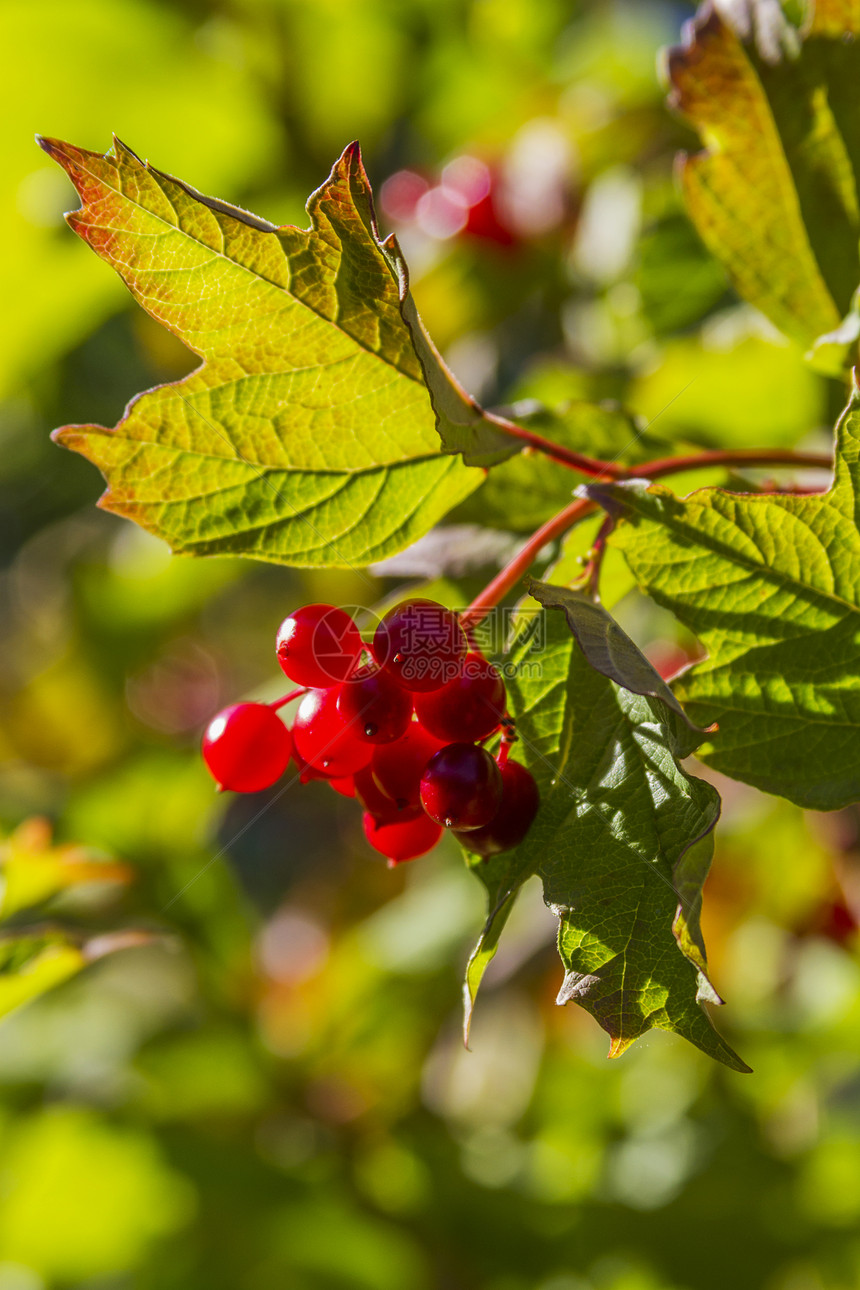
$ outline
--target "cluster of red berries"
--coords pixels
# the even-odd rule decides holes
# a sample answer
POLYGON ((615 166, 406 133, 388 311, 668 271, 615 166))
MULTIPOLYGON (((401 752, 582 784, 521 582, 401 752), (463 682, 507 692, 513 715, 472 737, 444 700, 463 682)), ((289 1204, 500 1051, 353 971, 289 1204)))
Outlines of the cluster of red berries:
POLYGON ((487 856, 515 847, 527 833, 539 805, 538 787, 527 769, 509 757, 513 726, 506 714, 505 685, 497 670, 469 645, 456 613, 431 600, 413 599, 395 606, 379 623, 371 645, 365 646, 353 619, 342 609, 318 603, 298 609, 284 620, 277 634, 276 653, 284 673, 302 688, 273 704, 245 703, 226 708, 212 719, 203 737, 203 758, 220 787, 250 793, 272 786, 294 759, 302 780, 322 778, 343 795, 357 798, 364 808, 363 828, 370 845, 395 864, 429 852, 447 826, 475 853, 487 856), (278 716, 277 708, 301 695, 291 730, 278 716), (495 760, 481 744, 501 728, 504 736, 495 760))

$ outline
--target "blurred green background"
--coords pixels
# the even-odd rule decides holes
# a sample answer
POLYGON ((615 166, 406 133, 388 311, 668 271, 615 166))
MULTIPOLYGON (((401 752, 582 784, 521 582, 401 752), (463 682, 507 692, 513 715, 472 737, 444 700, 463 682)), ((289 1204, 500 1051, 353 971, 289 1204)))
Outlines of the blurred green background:
MULTIPOLYGON (((427 326, 469 388, 490 401, 619 397, 654 423, 652 434, 704 444, 822 444, 843 396, 733 295, 686 220, 672 181, 672 155, 695 140, 665 111, 655 60, 692 11, 686 4, 560 0, 31 0, 0 3, 4 160, 0 337, 0 701, 0 826, 48 816, 60 841, 82 841, 130 865, 136 878, 118 897, 83 888, 39 912, 93 935, 125 926, 152 929, 153 943, 110 956, 0 1023, 0 1290, 725 1290, 850 1290, 860 1284, 860 1005, 856 936, 860 878, 857 815, 816 816, 726 782, 715 869, 706 891, 705 928, 717 985, 730 1003, 718 1020, 756 1074, 736 1077, 670 1036, 654 1033, 610 1064, 604 1035, 582 1011, 553 1004, 560 978, 551 917, 531 888, 516 911, 478 1005, 470 1054, 459 1042, 461 969, 483 916, 481 893, 451 844, 392 873, 364 846, 357 808, 318 784, 241 799, 218 799, 196 752, 202 725, 224 702, 279 693, 273 633, 290 607, 314 599, 363 604, 400 586, 396 576, 298 572, 231 561, 173 559, 160 542, 94 507, 101 481, 93 467, 49 443, 51 428, 74 420, 114 424, 132 394, 190 370, 194 360, 131 303, 120 282, 62 223, 72 190, 32 141, 35 130, 104 151, 113 131, 164 170, 279 222, 304 222, 303 204, 348 141, 360 137, 384 227, 401 233, 427 326), (493 195, 465 230, 450 192, 476 176, 493 195)), ((628 597, 624 619, 661 661, 690 648, 672 624, 628 597)), ((464 568, 426 567, 440 596, 469 597, 485 580, 472 535, 464 568)), ((488 492, 458 518, 505 530, 519 525, 488 492)))

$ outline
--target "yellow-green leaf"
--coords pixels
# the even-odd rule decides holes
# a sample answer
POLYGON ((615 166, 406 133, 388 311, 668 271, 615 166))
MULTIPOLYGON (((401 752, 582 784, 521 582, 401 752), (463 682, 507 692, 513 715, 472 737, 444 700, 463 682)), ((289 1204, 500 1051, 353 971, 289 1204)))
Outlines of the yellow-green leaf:
POLYGON ((370 191, 356 144, 346 149, 326 182, 309 200, 310 229, 280 227, 209 197, 145 164, 119 141, 104 157, 51 139, 41 144, 67 171, 82 199, 81 209, 68 217, 70 225, 120 274, 141 305, 205 361, 188 378, 138 396, 117 427, 68 426, 55 433, 58 440, 98 464, 109 484, 101 504, 168 540, 175 551, 197 554, 233 553, 294 565, 343 566, 380 560, 410 544, 482 481, 484 472, 466 468, 458 456, 442 454, 423 369, 402 311, 408 300, 408 285, 396 266, 396 248, 378 240, 370 191))
POLYGON ((739 5, 730 10, 706 3, 688 28, 684 44, 669 51, 667 60, 672 103, 700 135, 705 150, 681 159, 680 174, 688 209, 704 242, 724 265, 740 295, 764 312, 779 329, 808 346, 839 327, 860 279, 858 177, 860 170, 860 108, 856 91, 860 73, 860 11, 854 0, 815 0, 812 20, 804 30, 792 26, 776 5, 739 5))

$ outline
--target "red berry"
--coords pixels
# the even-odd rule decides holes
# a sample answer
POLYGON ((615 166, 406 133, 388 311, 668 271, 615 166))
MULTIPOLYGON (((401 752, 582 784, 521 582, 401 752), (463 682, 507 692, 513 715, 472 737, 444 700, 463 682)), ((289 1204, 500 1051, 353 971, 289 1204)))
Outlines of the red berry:
POLYGON ((211 720, 203 736, 202 749, 204 761, 220 787, 240 792, 256 792, 271 786, 284 772, 289 762, 292 750, 292 742, 289 731, 272 708, 265 704, 243 703, 225 708, 211 720))
POLYGON ((498 765, 485 749, 470 743, 459 742, 445 746, 430 759, 421 780, 420 791, 421 804, 431 819, 450 828, 469 830, 481 828, 490 822, 498 810, 502 795, 502 779, 498 765))
POLYGON ((336 710, 337 689, 309 689, 300 703, 293 723, 293 738, 297 752, 311 767, 324 772, 328 778, 340 778, 353 773, 369 763, 373 750, 372 746, 358 738, 353 728, 346 724, 336 710))
POLYGON ((389 822, 414 818, 421 812, 420 804, 415 806, 401 805, 382 791, 375 782, 370 767, 365 767, 354 775, 355 795, 369 813, 379 822, 389 822))
POLYGON ((373 652, 377 662, 406 690, 420 692, 438 689, 459 674, 461 663, 467 651, 467 642, 456 614, 434 601, 419 598, 407 601, 391 609, 379 624, 374 635, 373 652))
POLYGON ((303 784, 316 780, 325 781, 330 783, 333 782, 333 777, 329 775, 324 771, 316 767, 309 764, 300 754, 294 744, 293 751, 293 757, 299 771, 299 780, 303 784))
POLYGON ((362 821, 365 837, 375 850, 388 858, 391 865, 407 861, 424 854, 434 847, 442 835, 442 828, 422 812, 410 819, 378 823, 369 812, 365 812, 362 821))
POLYGON ((339 794, 347 798, 355 798, 356 794, 355 780, 351 774, 347 776, 330 778, 328 781, 332 789, 339 794))
POLYGON ((419 806, 421 778, 429 760, 442 747, 442 742, 428 732, 417 721, 412 721, 405 735, 395 743, 375 748, 371 765, 373 778, 378 788, 402 808, 419 806))
POLYGON ((386 744, 398 739, 406 732, 412 717, 412 700, 410 695, 386 672, 372 665, 361 668, 339 688, 336 707, 344 720, 353 727, 358 737, 372 744, 386 744))
POLYGON ((277 657, 283 670, 290 679, 301 685, 323 687, 342 682, 348 677, 358 661, 362 646, 360 635, 352 619, 344 610, 325 604, 312 604, 298 609, 284 619, 277 633, 276 644, 277 657))
POLYGON ((466 655, 461 674, 442 687, 429 693, 416 695, 415 711, 420 722, 432 733, 447 742, 473 742, 490 734, 499 724, 505 712, 506 694, 504 683, 497 670, 480 654, 471 652, 466 655))
POLYGON ((510 849, 516 846, 525 838, 537 812, 540 801, 539 791, 533 775, 517 761, 509 760, 500 770, 502 782, 502 798, 500 807, 491 821, 480 829, 454 833, 467 849, 483 856, 490 856, 510 849))

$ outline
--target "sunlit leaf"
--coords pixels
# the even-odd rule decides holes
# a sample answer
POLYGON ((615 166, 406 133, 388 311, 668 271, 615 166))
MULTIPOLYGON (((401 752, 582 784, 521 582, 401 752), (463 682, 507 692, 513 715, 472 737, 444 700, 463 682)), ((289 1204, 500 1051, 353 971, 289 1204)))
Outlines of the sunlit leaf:
POLYGON ((708 488, 682 501, 660 487, 636 483, 596 488, 593 493, 624 520, 611 540, 623 551, 640 586, 696 633, 710 652, 708 658, 683 675, 673 688, 700 726, 718 722, 719 730, 698 754, 719 771, 805 806, 829 811, 860 799, 860 535, 857 524, 860 483, 860 395, 856 389, 838 427, 834 485, 823 494, 747 496, 708 488))
POLYGON ((688 28, 684 44, 668 51, 668 69, 673 105, 699 133, 706 150, 684 158, 680 172, 688 209, 706 245, 722 261, 739 293, 765 313, 783 331, 809 347, 821 334, 833 332, 847 313, 860 275, 857 175, 860 170, 860 111, 855 90, 860 74, 860 12, 847 0, 816 0, 808 30, 794 27, 775 5, 704 6, 688 28))
POLYGON ((681 885, 676 885, 676 872, 693 846, 711 832, 719 814, 719 798, 710 784, 689 777, 678 764, 685 747, 677 736, 688 728, 664 699, 635 694, 597 672, 578 648, 562 615, 550 612, 546 617, 546 641, 529 629, 512 655, 518 669, 507 685, 520 739, 514 755, 530 768, 541 788, 541 809, 525 841, 515 851, 472 864, 489 895, 489 918, 468 970, 466 1016, 515 894, 532 873, 541 876, 546 902, 559 917, 559 951, 566 971, 558 1002, 580 1002, 611 1036, 610 1055, 618 1055, 649 1028, 676 1032, 716 1059, 740 1071, 747 1068, 713 1028, 699 1001, 718 1001, 703 972, 704 960, 699 948, 697 893, 708 867, 700 862, 681 870, 681 885))
POLYGON ((86 941, 60 928, 50 927, 29 930, 0 933, 0 1017, 43 994, 79 972, 90 963, 122 949, 134 948, 152 942, 155 938, 153 933, 133 929, 109 933, 86 941))
POLYGON ((409 304, 406 281, 377 237, 370 191, 356 145, 347 148, 326 182, 309 200, 310 230, 280 227, 200 194, 142 162, 120 142, 105 156, 45 139, 42 146, 67 170, 83 200, 68 222, 122 277, 141 304, 205 361, 190 377, 139 396, 116 428, 65 426, 56 439, 99 465, 110 485, 101 504, 167 539, 175 551, 197 554, 239 553, 280 563, 343 566, 381 559, 413 541, 482 481, 483 474, 466 468, 456 455, 442 454, 422 368, 401 309, 409 304))

